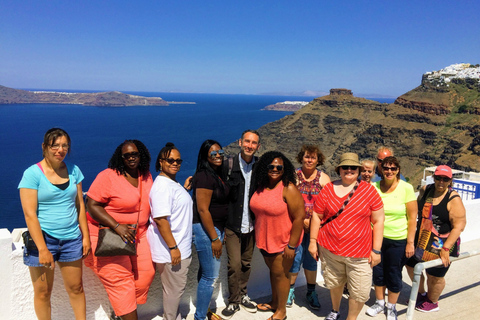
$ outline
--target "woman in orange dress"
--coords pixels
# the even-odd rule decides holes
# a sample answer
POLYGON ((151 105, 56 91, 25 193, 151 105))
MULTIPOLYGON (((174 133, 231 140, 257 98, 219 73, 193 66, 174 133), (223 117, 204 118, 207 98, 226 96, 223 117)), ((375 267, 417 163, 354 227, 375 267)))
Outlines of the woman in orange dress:
POLYGON ((150 213, 149 195, 153 182, 149 169, 150 161, 150 153, 143 143, 137 140, 127 140, 118 146, 109 162, 108 168, 98 174, 87 194, 88 223, 92 247, 95 251, 98 239, 99 224, 114 229, 124 241, 136 243, 137 254, 133 256, 121 256, 99 257, 91 255, 84 264, 92 269, 104 285, 115 314, 124 320, 137 320, 137 304, 142 304, 146 302, 149 288, 153 280, 155 271, 147 238, 147 230, 150 213), (138 223, 136 230, 136 234, 134 225, 138 223))

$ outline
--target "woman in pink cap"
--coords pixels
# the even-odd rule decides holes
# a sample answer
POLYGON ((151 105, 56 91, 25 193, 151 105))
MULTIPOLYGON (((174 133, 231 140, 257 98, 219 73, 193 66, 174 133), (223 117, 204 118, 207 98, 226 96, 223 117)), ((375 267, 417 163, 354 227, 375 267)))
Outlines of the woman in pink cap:
MULTIPOLYGON (((418 197, 418 218, 417 234, 415 238, 415 244, 418 240, 418 234, 422 220, 422 212, 427 205, 433 206, 431 210, 433 226, 439 234, 449 234, 440 251, 440 257, 443 263, 443 267, 434 267, 426 269, 428 291, 425 290, 424 281, 424 276, 422 275, 419 288, 419 293, 417 297, 416 309, 423 312, 439 311, 438 300, 445 286, 445 279, 444 277, 450 266, 450 256, 457 256, 459 251, 459 238, 466 225, 466 211, 460 197, 457 192, 452 189, 452 172, 451 168, 445 165, 439 165, 434 172, 434 184, 428 185, 421 188, 418 197)), ((413 257, 407 261, 407 270, 410 276, 413 280, 413 269, 418 261, 413 257)))

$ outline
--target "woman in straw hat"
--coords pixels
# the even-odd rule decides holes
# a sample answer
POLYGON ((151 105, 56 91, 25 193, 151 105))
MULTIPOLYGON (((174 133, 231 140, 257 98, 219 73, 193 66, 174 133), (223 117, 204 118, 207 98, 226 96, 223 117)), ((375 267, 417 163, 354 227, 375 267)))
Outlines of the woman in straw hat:
POLYGON ((364 304, 369 299, 372 274, 372 268, 380 262, 380 251, 382 244, 384 224, 384 218, 383 203, 374 186, 364 181, 358 181, 361 167, 356 153, 345 153, 340 156, 340 161, 335 170, 340 175, 341 179, 327 184, 321 191, 315 202, 311 223, 311 236, 309 250, 313 257, 318 259, 319 249, 325 263, 324 274, 325 283, 330 292, 332 304, 332 311, 327 315, 326 320, 337 320, 340 316, 340 304, 345 283, 346 283, 349 291, 349 308, 347 320, 356 319, 364 304))

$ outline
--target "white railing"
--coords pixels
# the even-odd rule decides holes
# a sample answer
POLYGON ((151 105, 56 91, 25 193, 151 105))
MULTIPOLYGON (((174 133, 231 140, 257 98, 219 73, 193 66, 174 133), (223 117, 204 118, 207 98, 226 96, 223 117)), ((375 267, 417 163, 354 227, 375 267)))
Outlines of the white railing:
MULTIPOLYGON (((407 320, 413 320, 413 317, 415 309, 416 302, 420 281, 423 270, 429 268, 442 265, 442 259, 437 259, 431 261, 419 263, 414 267, 414 277, 407 310, 406 317, 407 320)), ((479 255, 480 253, 478 250, 473 250, 473 251, 461 253, 458 257, 450 257, 451 263, 460 260, 474 256, 479 255)))

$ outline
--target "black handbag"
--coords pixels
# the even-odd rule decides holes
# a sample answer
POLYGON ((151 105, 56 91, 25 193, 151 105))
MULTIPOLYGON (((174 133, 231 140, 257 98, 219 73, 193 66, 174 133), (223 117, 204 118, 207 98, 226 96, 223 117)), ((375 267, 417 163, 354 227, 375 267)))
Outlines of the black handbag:
MULTIPOLYGON (((35 243, 28 230, 22 233, 23 243, 24 241, 24 246, 27 250, 28 251, 38 251, 38 249, 35 243)), ((44 236, 45 239, 45 235, 42 236, 44 236)), ((42 233, 43 234, 43 230, 42 233)))
MULTIPOLYGON (((96 248, 94 253, 96 257, 117 256, 127 255, 131 256, 136 255, 136 243, 127 242, 126 244, 119 234, 114 230, 108 227, 100 225, 99 227, 98 240, 96 248)), ((137 231, 139 218, 141 206, 142 196, 142 185, 141 176, 139 176, 138 181, 139 186, 140 190, 140 195, 138 212, 137 219, 137 224, 129 226, 135 227, 134 234, 136 237, 137 231)))

